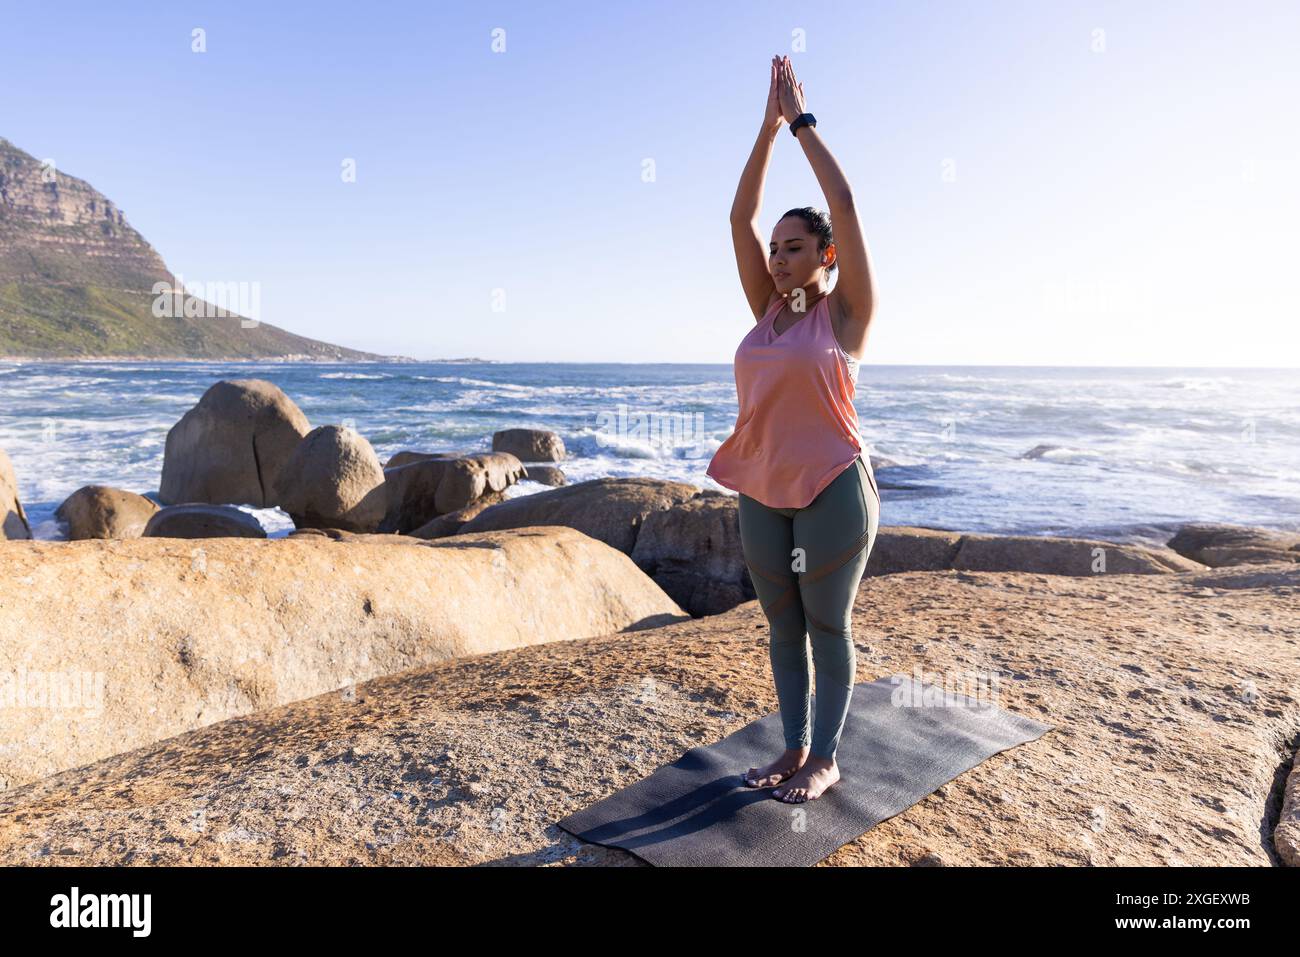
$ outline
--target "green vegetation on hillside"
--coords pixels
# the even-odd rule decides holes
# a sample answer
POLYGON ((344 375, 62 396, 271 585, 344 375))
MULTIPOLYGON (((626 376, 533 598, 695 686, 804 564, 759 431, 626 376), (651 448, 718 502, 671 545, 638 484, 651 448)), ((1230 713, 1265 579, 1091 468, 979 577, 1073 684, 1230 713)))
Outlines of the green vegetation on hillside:
POLYGON ((172 281, 163 260, 106 197, 81 180, 50 169, 4 139, 0 139, 0 356, 41 358, 135 356, 206 359, 217 358, 307 357, 338 360, 368 360, 386 357, 330 345, 261 322, 245 329, 239 316, 212 318, 161 318, 153 315, 154 283, 172 281))

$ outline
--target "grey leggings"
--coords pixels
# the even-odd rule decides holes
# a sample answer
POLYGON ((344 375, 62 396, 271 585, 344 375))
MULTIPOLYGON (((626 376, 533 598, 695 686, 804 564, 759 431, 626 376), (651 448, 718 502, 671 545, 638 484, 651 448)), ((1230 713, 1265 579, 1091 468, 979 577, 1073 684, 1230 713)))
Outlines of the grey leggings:
POLYGON ((770 657, 787 748, 809 747, 810 676, 808 658, 809 634, 816 673, 816 711, 810 753, 821 758, 834 757, 847 714, 856 674, 856 656, 851 630, 852 608, 879 525, 880 496, 864 452, 803 508, 771 508, 744 494, 739 494, 739 521, 743 552, 760 603, 770 624, 770 657))

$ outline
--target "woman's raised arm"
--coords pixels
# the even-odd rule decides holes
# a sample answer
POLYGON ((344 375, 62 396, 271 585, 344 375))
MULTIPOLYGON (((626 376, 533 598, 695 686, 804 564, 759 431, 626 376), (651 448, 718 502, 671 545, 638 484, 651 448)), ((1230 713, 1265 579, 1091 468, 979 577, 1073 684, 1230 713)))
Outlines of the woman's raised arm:
MULTIPOLYGON (((868 328, 874 313, 877 296, 868 247, 858 218, 852 190, 846 177, 813 125, 804 125, 796 133, 825 196, 830 213, 839 277, 831 296, 837 298, 843 322, 842 337, 850 352, 860 354, 865 343, 868 328)), ((783 117, 791 123, 806 111, 802 85, 795 80, 792 67, 787 56, 782 60, 778 85, 783 117)))
POLYGON ((731 231, 739 273, 746 298, 757 321, 762 318, 776 290, 768 267, 766 247, 758 227, 764 183, 776 136, 780 131, 783 120, 778 94, 778 57, 773 57, 766 110, 762 126, 741 177, 730 215, 731 231))

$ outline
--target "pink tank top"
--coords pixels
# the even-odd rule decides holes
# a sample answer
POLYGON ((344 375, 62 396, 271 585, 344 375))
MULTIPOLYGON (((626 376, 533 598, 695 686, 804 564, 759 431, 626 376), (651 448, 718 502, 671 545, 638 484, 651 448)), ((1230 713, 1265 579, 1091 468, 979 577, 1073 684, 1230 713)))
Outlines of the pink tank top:
POLYGON ((786 300, 780 297, 741 342, 735 354, 734 367, 739 409, 733 432, 717 449, 706 472, 713 480, 773 508, 804 508, 861 454, 863 447, 853 400, 857 388, 833 330, 826 296, 779 336, 773 325, 786 300))

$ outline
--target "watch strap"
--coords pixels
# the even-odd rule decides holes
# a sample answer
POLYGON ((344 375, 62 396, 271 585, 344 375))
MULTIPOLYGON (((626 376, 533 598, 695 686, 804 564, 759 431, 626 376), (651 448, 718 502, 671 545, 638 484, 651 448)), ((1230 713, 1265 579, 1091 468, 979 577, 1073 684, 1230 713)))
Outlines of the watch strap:
POLYGON ((811 113, 801 113, 790 125, 790 132, 797 137, 797 133, 799 129, 806 125, 816 127, 816 117, 811 113))

